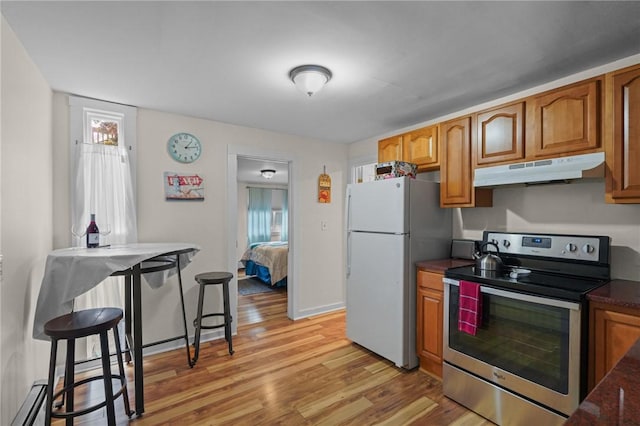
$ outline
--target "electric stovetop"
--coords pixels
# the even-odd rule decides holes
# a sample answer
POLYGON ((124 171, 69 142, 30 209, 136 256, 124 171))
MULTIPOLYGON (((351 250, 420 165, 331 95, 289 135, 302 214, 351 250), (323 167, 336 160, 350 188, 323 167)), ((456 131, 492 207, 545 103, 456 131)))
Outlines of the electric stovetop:
POLYGON ((582 301, 587 293, 599 287, 610 280, 602 278, 579 277, 570 275, 532 270, 520 267, 503 267, 502 272, 480 270, 474 266, 463 266, 449 269, 445 272, 445 277, 455 279, 475 282, 492 287, 534 295, 572 301, 582 301))

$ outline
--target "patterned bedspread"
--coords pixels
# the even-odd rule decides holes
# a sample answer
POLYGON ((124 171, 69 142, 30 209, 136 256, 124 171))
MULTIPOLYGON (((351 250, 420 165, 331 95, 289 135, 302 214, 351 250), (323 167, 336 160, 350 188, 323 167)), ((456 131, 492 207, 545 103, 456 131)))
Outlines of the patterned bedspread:
POLYGON ((271 282, 275 284, 287 276, 288 242, 269 242, 265 243, 253 244, 246 250, 240 261, 250 260, 256 263, 267 267, 271 276, 271 282))

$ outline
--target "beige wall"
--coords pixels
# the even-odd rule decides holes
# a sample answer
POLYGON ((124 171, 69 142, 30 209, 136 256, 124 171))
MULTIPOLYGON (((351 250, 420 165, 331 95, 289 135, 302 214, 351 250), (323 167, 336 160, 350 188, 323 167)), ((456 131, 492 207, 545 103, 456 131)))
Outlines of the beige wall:
MULTIPOLYGON (((612 205, 604 203, 604 179, 571 183, 529 187, 506 187, 495 189, 493 207, 454 209, 453 238, 464 238, 481 239, 483 230, 498 230, 519 231, 606 235, 612 237, 612 277, 617 278, 640 280, 640 205, 612 205)), ((640 54, 579 73, 550 83, 450 114, 406 128, 350 144, 349 159, 371 155, 377 152, 377 141, 382 138, 449 119, 567 84, 595 76, 640 62, 640 54)))
MULTIPOLYGON (((295 153, 293 172, 290 177, 295 183, 292 193, 295 229, 295 280, 290 280, 294 296, 292 317, 297 318, 342 307, 344 303, 342 227, 344 183, 347 153, 346 146, 189 117, 149 110, 138 109, 137 167, 138 233, 140 242, 169 241, 184 241, 198 243, 202 249, 183 273, 188 319, 195 316, 197 292, 193 276, 200 272, 228 269, 237 259, 229 259, 228 241, 235 242, 237 231, 229 229, 227 161, 228 153, 239 146, 252 151, 267 150, 271 152, 295 153), (162 176, 165 171, 196 173, 204 179, 205 200, 201 202, 167 202, 164 198, 162 176), (197 136, 203 144, 203 155, 195 163, 184 165, 171 160, 167 153, 166 140, 177 132, 188 132, 197 136), (325 165, 333 180, 334 190, 333 203, 326 205, 316 203, 317 180, 325 165), (329 231, 321 232, 320 223, 323 219, 330 224, 329 231)), ((68 108, 66 94, 54 93, 54 142, 55 152, 54 185, 56 190, 54 247, 68 246, 69 213, 68 155, 68 108)), ((178 299, 177 282, 157 290, 143 286, 144 342, 151 342, 180 334, 180 312, 175 303, 178 299)), ((213 304, 206 309, 220 309, 213 304)), ((236 301, 232 299, 232 308, 236 308, 236 301)))
POLYGON ((507 187, 494 190, 493 208, 459 209, 461 215, 455 215, 454 225, 458 237, 466 238, 481 239, 483 230, 499 230, 579 234, 605 235, 611 237, 612 241, 611 259, 612 277, 640 281, 640 205, 613 205, 604 203, 604 181, 600 179, 579 181, 569 184, 555 184, 527 187, 507 187))
POLYGON ((33 311, 39 288, 46 256, 52 246, 52 197, 51 90, 38 69, 32 62, 6 21, 1 17, 1 123, 0 150, 1 188, 0 239, 2 259, 0 282, 0 424, 9 424, 26 396, 33 381, 47 377, 49 343, 37 341, 31 339, 33 311))

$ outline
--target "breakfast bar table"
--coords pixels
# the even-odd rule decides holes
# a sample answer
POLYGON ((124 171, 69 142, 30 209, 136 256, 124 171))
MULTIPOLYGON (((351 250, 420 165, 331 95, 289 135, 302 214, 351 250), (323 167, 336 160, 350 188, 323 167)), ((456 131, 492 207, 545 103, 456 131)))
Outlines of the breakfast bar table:
POLYGON ((48 255, 34 316, 33 337, 40 340, 49 340, 44 333, 44 325, 48 320, 72 311, 75 298, 93 288, 110 276, 125 276, 125 326, 129 347, 133 355, 134 364, 135 406, 136 415, 144 414, 143 349, 146 345, 142 345, 142 294, 141 283, 143 274, 151 288, 160 288, 170 276, 178 274, 185 332, 184 338, 186 342, 188 360, 191 366, 188 343, 180 270, 190 263, 193 257, 200 249, 197 245, 186 243, 135 243, 95 248, 78 247, 55 250, 48 255))

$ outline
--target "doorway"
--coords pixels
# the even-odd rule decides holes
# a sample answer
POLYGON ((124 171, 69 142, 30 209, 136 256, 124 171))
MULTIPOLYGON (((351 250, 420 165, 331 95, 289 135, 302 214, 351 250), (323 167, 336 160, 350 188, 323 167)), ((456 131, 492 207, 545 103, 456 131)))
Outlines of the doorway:
MULTIPOLYGON (((294 167, 294 160, 290 154, 284 153, 261 151, 254 148, 230 147, 228 152, 227 193, 228 270, 233 272, 238 270, 239 262, 247 245, 245 237, 239 236, 239 228, 245 225, 247 211, 240 211, 239 205, 243 202, 240 198, 248 186, 278 188, 286 191, 287 197, 285 202, 288 210, 288 243, 286 275, 287 315, 290 319, 294 317, 295 273, 293 266, 295 257, 294 242, 295 205, 294 186, 291 178, 294 167), (265 183, 266 179, 260 176, 260 171, 266 169, 277 170, 270 182, 265 183)), ((234 272, 234 278, 231 283, 231 307, 232 313, 237 319, 238 307, 238 274, 234 272)), ((232 331, 236 332, 238 325, 234 322, 232 331)))

